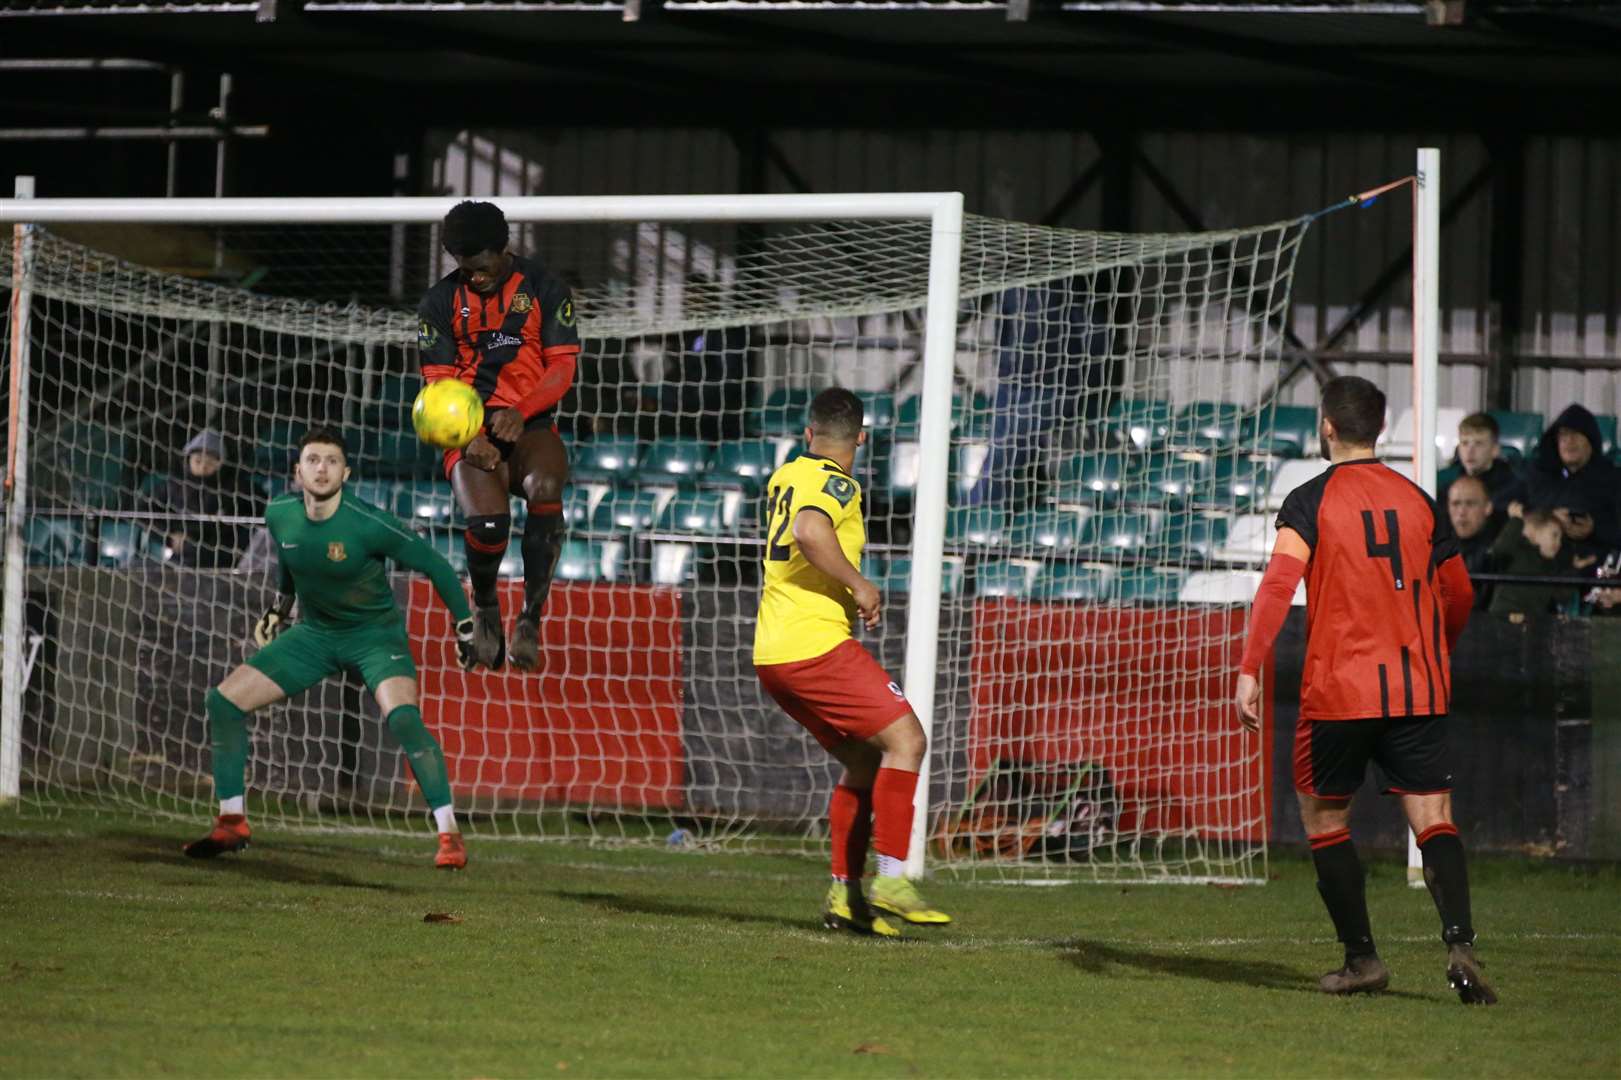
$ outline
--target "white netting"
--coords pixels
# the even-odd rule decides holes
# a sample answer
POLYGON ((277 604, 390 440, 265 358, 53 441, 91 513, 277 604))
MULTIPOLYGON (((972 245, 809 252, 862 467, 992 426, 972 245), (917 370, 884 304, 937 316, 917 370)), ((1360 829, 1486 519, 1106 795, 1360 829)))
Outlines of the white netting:
MULTIPOLYGON (((1081 233, 971 217, 965 223, 932 763, 931 859, 940 864, 1074 865, 1103 878, 1252 878, 1264 853, 1263 751, 1232 728, 1226 705, 1271 476, 1309 443, 1267 405, 1303 222, 1222 233, 1145 236, 1081 233)), ((873 441, 856 467, 868 494, 869 572, 891 595, 885 630, 863 639, 887 670, 901 675, 918 429, 929 226, 921 222, 838 222, 781 226, 522 226, 516 238, 577 288, 585 349, 576 387, 559 412, 575 475, 565 503, 571 533, 543 626, 545 674, 462 675, 450 662, 447 619, 423 580, 396 583, 416 640, 427 721, 444 742, 459 803, 472 809, 471 830, 545 836, 664 836, 676 821, 698 836, 821 837, 835 769, 815 743, 761 695, 748 660, 758 591, 760 483, 794 448, 810 395, 837 382, 867 399, 873 441)), ((202 695, 246 655, 245 630, 270 595, 272 567, 255 521, 268 494, 284 489, 292 444, 311 422, 340 425, 351 437, 356 496, 397 511, 460 564, 459 515, 433 458, 412 437, 404 412, 416 390, 413 301, 445 268, 431 228, 388 226, 195 232, 183 249, 205 252, 206 278, 155 271, 41 230, 33 238, 28 621, 37 649, 24 702, 24 791, 55 800, 71 793, 204 816, 211 801, 202 695), (182 447, 206 429, 224 441, 228 473, 208 490, 183 476, 182 447)), ((249 804, 266 823, 396 826, 420 813, 420 799, 359 683, 336 680, 252 719, 249 804)), ((510 619, 521 584, 514 543, 506 600, 510 619)))

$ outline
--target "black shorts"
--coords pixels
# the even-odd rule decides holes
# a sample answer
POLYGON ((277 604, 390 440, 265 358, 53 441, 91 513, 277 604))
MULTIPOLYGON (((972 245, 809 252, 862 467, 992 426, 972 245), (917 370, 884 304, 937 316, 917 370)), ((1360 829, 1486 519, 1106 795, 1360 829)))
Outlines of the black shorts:
MULTIPOLYGON (((523 431, 525 434, 538 430, 550 430, 557 434, 557 420, 556 409, 548 410, 526 420, 523 431)), ((444 451, 442 461, 443 471, 447 480, 452 477, 456 465, 464 455, 460 448, 444 451)), ((516 444, 489 436, 487 429, 482 433, 487 435, 500 454, 500 459, 504 463, 509 460, 516 444)))
POLYGON ((1377 765, 1386 785, 1381 790, 1387 794, 1437 794, 1451 792, 1452 778, 1447 766, 1447 716, 1325 721, 1298 720, 1293 760, 1296 791, 1323 798, 1348 799, 1361 787, 1369 760, 1377 765))

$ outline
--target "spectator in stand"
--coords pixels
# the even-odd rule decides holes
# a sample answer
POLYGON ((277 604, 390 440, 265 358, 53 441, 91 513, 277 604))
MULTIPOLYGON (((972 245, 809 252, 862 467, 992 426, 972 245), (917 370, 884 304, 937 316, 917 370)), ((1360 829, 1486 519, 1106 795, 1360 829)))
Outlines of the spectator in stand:
POLYGON ((1521 472, 1517 485, 1495 497, 1504 501, 1511 516, 1516 505, 1525 510, 1549 511, 1558 520, 1573 557, 1594 559, 1621 545, 1621 519, 1617 469, 1601 455, 1602 437, 1593 414, 1578 404, 1567 407, 1543 434, 1532 458, 1521 472))
MULTIPOLYGON (((1570 548, 1560 521, 1548 510, 1527 510, 1517 513, 1511 509, 1510 519, 1491 549, 1494 570, 1498 573, 1545 576, 1568 576, 1574 574, 1570 548)), ((1488 609, 1493 614, 1525 615, 1545 613, 1569 599, 1567 591, 1535 584, 1497 584, 1488 609)))
MULTIPOLYGON (((1458 541, 1465 567, 1471 576, 1492 572, 1492 546, 1503 526, 1495 513, 1485 480, 1478 474, 1464 474, 1455 479, 1447 490, 1446 501, 1449 516, 1458 541)), ((1478 583, 1475 590, 1474 610, 1488 610, 1491 598, 1490 584, 1478 583)))
POLYGON ((1459 424, 1457 448, 1452 462, 1441 471, 1438 480, 1438 499, 1445 501, 1450 484, 1463 475, 1479 478, 1492 502, 1495 523, 1500 530, 1506 518, 1506 503, 1499 496, 1517 483, 1516 473, 1510 463, 1500 457, 1499 428, 1496 420, 1487 413, 1478 412, 1465 417, 1459 424))
POLYGON ((248 474, 227 463, 223 437, 210 429, 199 432, 184 446, 178 471, 159 492, 159 502, 178 517, 166 526, 166 543, 173 564, 200 569, 228 569, 234 566, 249 537, 251 522, 221 521, 217 518, 253 518, 262 514, 263 498, 248 474))

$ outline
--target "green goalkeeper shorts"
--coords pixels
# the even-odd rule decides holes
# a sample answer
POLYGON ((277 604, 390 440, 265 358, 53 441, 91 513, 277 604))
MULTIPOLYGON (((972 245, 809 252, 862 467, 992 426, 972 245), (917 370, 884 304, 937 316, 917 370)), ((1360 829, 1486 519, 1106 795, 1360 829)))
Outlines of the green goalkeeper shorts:
POLYGON ((345 629, 331 629, 300 622, 281 633, 269 644, 247 659, 247 663, 270 678, 290 697, 345 669, 357 672, 372 693, 386 679, 400 675, 415 680, 417 675, 403 621, 396 618, 345 629))

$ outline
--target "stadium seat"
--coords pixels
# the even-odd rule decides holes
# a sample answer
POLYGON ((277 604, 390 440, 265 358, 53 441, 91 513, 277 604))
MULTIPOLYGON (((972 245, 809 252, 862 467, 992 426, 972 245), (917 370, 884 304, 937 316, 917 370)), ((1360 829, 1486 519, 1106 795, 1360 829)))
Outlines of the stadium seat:
POLYGON ((1212 467, 1208 459, 1165 455, 1155 455, 1124 481, 1121 499, 1127 505, 1147 508, 1178 507, 1186 505, 1211 486, 1212 467))
POLYGON ((1049 497, 1050 501, 1064 505, 1111 506, 1118 502, 1131 473, 1128 461, 1123 453, 1116 451, 1080 454, 1066 459, 1060 464, 1056 480, 1049 497))
POLYGON ((604 580, 602 554, 602 547, 598 542, 576 539, 569 539, 564 542, 554 574, 557 581, 592 582, 604 580))
POLYGON ((1234 518, 1228 527, 1226 537, 1213 553, 1215 558, 1223 561, 1259 565, 1267 559, 1276 540, 1275 515, 1262 513, 1240 515, 1234 518))
POLYGON ((1173 515, 1166 520, 1160 532, 1160 544, 1167 558, 1195 562, 1208 562, 1226 541, 1230 518, 1225 515, 1193 512, 1173 515))
POLYGON ((355 463, 370 477, 430 478, 443 475, 441 453, 418 439, 413 431, 405 430, 366 431, 361 441, 360 460, 355 463))
POLYGON ((1411 459, 1397 458, 1388 458, 1383 461, 1388 467, 1409 479, 1416 479, 1415 464, 1411 459))
POLYGON ((1245 417, 1241 423, 1239 441, 1246 451, 1284 457, 1308 457, 1316 454, 1318 447, 1318 429, 1317 410, 1310 406, 1277 405, 1270 410, 1264 409, 1245 417))
POLYGON ((1011 545, 1019 550, 1065 554, 1074 552, 1082 546, 1086 520, 1092 513, 1090 509, 1069 507, 1026 511, 1013 521, 1009 535, 1011 545))
POLYGON ((887 432, 894 428, 897 418, 897 410, 895 398, 892 393, 880 391, 855 391, 864 403, 864 423, 869 432, 869 438, 881 432, 887 432))
POLYGON ((1329 463, 1318 457, 1286 461, 1271 477, 1264 506, 1268 509, 1275 510, 1281 507, 1284 500, 1291 491, 1322 473, 1329 467, 1329 463))
POLYGON ((430 546, 449 561, 459 574, 466 571, 465 549, 461 531, 442 528, 431 530, 425 537, 430 546))
POLYGON ((1223 456, 1215 462, 1208 485, 1198 492, 1194 500, 1195 505, 1220 509, 1245 510, 1266 498, 1273 467, 1269 460, 1223 456))
POLYGON ((1247 605, 1252 601, 1263 575, 1257 571, 1210 570, 1191 573, 1183 580, 1177 598, 1180 603, 1189 604, 1247 605))
MULTIPOLYGON (((992 407, 990 399, 977 393, 968 398, 958 389, 953 391, 950 426, 953 438, 986 439, 990 433, 992 407)), ((897 441, 917 441, 920 429, 921 398, 916 394, 902 400, 896 410, 895 423, 895 437, 897 441)))
MULTIPOLYGON (((921 464, 920 443, 897 441, 892 445, 887 462, 876 479, 874 495, 892 502, 908 503, 915 495, 921 464)), ((948 501, 954 505, 960 504, 976 483, 989 449, 988 444, 981 442, 954 442, 951 447, 948 472, 948 501)), ((861 475, 861 462, 858 456, 857 475, 861 475)))
POLYGON ((723 493, 714 491, 685 491, 673 498, 665 507, 659 519, 658 531, 693 535, 718 536, 731 532, 726 526, 725 516, 726 508, 723 493))
POLYGON ((459 512, 453 490, 449 484, 442 481, 414 480, 401 483, 398 487, 395 501, 396 513, 419 526, 436 525, 450 526, 459 512))
POLYGON ((1174 447, 1208 450, 1235 445, 1240 437, 1244 409, 1237 404, 1206 402, 1195 402, 1185 406, 1175 414, 1168 442, 1174 447))
POLYGON ((1599 454, 1608 455, 1616 448, 1617 432, 1617 418, 1612 415, 1597 415, 1595 418, 1603 440, 1603 446, 1595 451, 1599 454))
POLYGON ((1034 560, 1006 560, 980 563, 975 572, 975 594, 982 597, 1000 597, 1023 598, 1031 595, 1037 574, 1043 564, 1034 560))
POLYGON ((1125 555, 1146 553, 1156 544, 1160 514, 1150 511, 1101 513, 1090 516, 1086 524, 1084 547, 1095 556, 1113 558, 1125 555))
POLYGON ((1112 403, 1104 420, 1104 427, 1117 445, 1142 451, 1158 449, 1166 445, 1171 433, 1174 415, 1170 402, 1151 400, 1117 400, 1112 403))
POLYGON ((386 373, 379 378, 377 396, 367 403, 361 414, 371 427, 409 429, 411 425, 411 407, 423 384, 421 376, 417 374, 386 373))
MULTIPOLYGON (((594 506, 610 490, 604 485, 571 483, 564 490, 562 501, 565 524, 572 530, 588 528, 594 506)), ((527 518, 526 512, 515 516, 515 526, 519 525, 517 517, 527 518)))
POLYGON ((651 550, 650 581, 653 585, 678 586, 693 583, 697 577, 697 568, 700 557, 700 545, 683 542, 660 541, 653 544, 651 550))
POLYGON ((1115 574, 1110 568, 1064 563, 1046 565, 1037 576, 1033 595, 1048 600, 1087 601, 1105 601, 1110 599, 1115 574))
POLYGON ((28 564, 38 566, 61 566, 82 562, 85 552, 85 542, 82 522, 78 518, 36 515, 29 517, 24 532, 28 564))
MULTIPOLYGON (((863 562, 864 573, 885 593, 891 595, 903 595, 911 592, 911 560, 905 556, 884 560, 874 559, 869 570, 866 558, 863 562)), ((963 592, 965 573, 965 561, 961 556, 943 556, 941 563, 941 595, 946 596, 960 596, 963 592)))
POLYGON ((96 545, 96 561, 100 566, 115 567, 125 567, 136 561, 153 556, 162 550, 153 543, 154 538, 145 526, 134 521, 102 519, 99 524, 96 545))
POLYGON ((665 438, 651 443, 644 452, 636 470, 636 478, 642 486, 673 484, 696 483, 709 470, 715 450, 713 445, 693 439, 665 438))
POLYGON ((253 468, 279 478, 290 476, 298 443, 308 425, 303 422, 273 421, 263 425, 255 432, 249 433, 245 436, 253 442, 253 468))
POLYGON ((612 483, 627 480, 631 477, 641 460, 642 447, 633 436, 606 436, 583 441, 577 444, 571 469, 572 477, 577 482, 612 483))
POLYGON ((1122 603, 1145 605, 1173 603, 1177 601, 1187 572, 1178 568, 1144 567, 1123 573, 1118 580, 1119 599, 1122 603))
POLYGON ((350 492, 358 499, 391 514, 399 514, 401 501, 400 497, 401 485, 394 480, 351 480, 348 486, 350 492))
POLYGON ((954 508, 947 512, 945 526, 945 542, 949 545, 987 547, 998 547, 1006 543, 1008 538, 1007 518, 1002 510, 991 507, 954 508))
POLYGON ((762 489, 779 463, 779 444, 771 439, 749 439, 722 443, 717 447, 710 470, 699 478, 703 486, 720 487, 735 487, 751 495, 762 489))
POLYGON ((80 505, 97 508, 118 508, 131 496, 126 477, 128 450, 124 434, 103 424, 84 421, 44 430, 36 436, 37 445, 30 459, 34 469, 44 475, 39 483, 42 489, 54 489, 57 498, 80 505))
POLYGON ((591 526, 593 532, 603 533, 645 532, 653 529, 665 504, 669 500, 656 491, 618 488, 603 497, 592 513, 591 526))
POLYGON ((1537 445, 1545 428, 1545 422, 1541 413, 1500 410, 1492 410, 1488 413, 1499 424, 1499 442, 1502 447, 1513 449, 1522 459, 1533 456, 1537 445))
POLYGON ((807 424, 809 406, 817 391, 807 388, 778 388, 768 395, 764 404, 758 411, 750 411, 747 418, 747 430, 751 435, 800 438, 807 424))
MULTIPOLYGON (((1381 435, 1376 446, 1381 457, 1414 458, 1415 438, 1415 410, 1410 406, 1403 409, 1381 435)), ((1438 407, 1435 434, 1437 462, 1450 461, 1457 447, 1458 425, 1468 414, 1467 410, 1454 407, 1438 407)))

